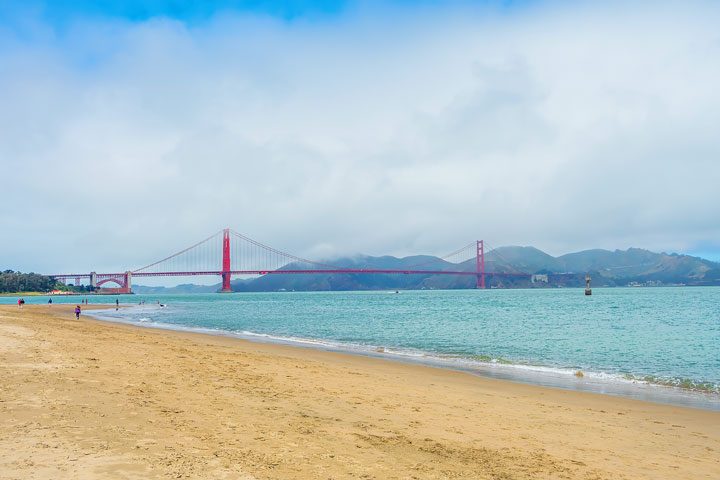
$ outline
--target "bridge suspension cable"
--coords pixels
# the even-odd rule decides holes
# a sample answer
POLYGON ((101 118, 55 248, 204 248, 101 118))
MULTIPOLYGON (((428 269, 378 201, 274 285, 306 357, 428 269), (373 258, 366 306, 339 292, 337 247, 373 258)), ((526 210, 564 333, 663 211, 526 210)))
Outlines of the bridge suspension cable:
MULTIPOLYGON (((492 253, 492 257, 500 259, 513 272, 502 272, 508 274, 513 274, 521 276, 531 276, 531 274, 527 272, 514 267, 512 263, 499 253, 498 248, 492 246, 485 254, 487 263, 495 264, 492 269, 495 270, 498 263, 497 261, 492 259, 488 260, 488 256, 492 253)), ((492 273, 501 273, 499 272, 489 272, 492 273)), ((485 245, 489 247, 486 241, 485 245)))
POLYGON ((315 261, 291 254, 262 243, 236 231, 227 228, 216 232, 204 239, 171 255, 132 271, 118 273, 62 274, 53 276, 59 279, 87 277, 99 284, 110 280, 130 290, 131 277, 217 275, 222 276, 222 291, 231 291, 230 279, 233 275, 252 276, 283 273, 292 274, 317 274, 321 273, 360 274, 376 273, 381 274, 464 275, 477 276, 478 288, 484 288, 486 275, 529 276, 530 274, 516 267, 499 252, 482 241, 473 242, 438 258, 431 258, 408 266, 400 262, 395 268, 357 267, 343 267, 323 262, 315 261), (490 267, 486 273, 486 262, 490 267), (509 271, 501 272, 501 268, 509 271))
MULTIPOLYGON (((229 230, 231 234, 243 241, 234 243, 242 247, 244 242, 256 247, 267 253, 265 259, 269 261, 267 266, 273 266, 276 268, 265 268, 265 270, 276 270, 295 262, 302 264, 315 266, 330 269, 340 269, 341 267, 320 262, 310 260, 287 253, 264 244, 233 230, 229 230)), ((242 263, 237 269, 233 268, 235 270, 257 270, 257 268, 243 268, 242 263)), ((243 258, 242 251, 239 259, 243 258)), ((236 259, 239 256, 235 255, 236 259)))
MULTIPOLYGON (((210 242, 214 239, 218 239, 222 235, 223 231, 221 230, 204 239, 176 253, 145 266, 132 271, 134 273, 149 273, 153 271, 193 271, 203 267, 209 267, 209 259, 213 253, 218 253, 220 248, 213 248, 218 246, 219 242, 210 242), (175 260, 183 260, 182 265, 178 262, 172 262, 175 260), (164 269, 152 269, 162 265, 164 269)), ((220 269, 219 265, 214 268, 208 269, 211 271, 220 269)))
POLYGON ((472 242, 454 251, 440 257, 433 258, 426 261, 406 266, 406 268, 414 269, 415 268, 422 267, 439 263, 440 260, 455 265, 463 263, 470 260, 474 260, 476 256, 476 242, 472 242))

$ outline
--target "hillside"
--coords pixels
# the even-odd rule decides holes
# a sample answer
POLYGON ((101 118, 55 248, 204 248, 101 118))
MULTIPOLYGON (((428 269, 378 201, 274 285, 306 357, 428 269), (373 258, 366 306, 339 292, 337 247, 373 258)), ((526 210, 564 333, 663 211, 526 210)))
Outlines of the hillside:
MULTIPOLYGON (((720 264, 688 255, 657 253, 637 248, 613 251, 598 249, 587 250, 554 257, 534 247, 508 246, 493 250, 486 255, 486 272, 549 274, 548 283, 533 283, 528 276, 487 276, 487 285, 494 288, 545 287, 576 287, 584 285, 584 275, 589 272, 594 286, 656 285, 720 285, 720 264), (566 274, 560 277, 551 274, 566 274)), ((450 289, 475 288, 475 276, 380 274, 299 274, 277 275, 273 274, 251 279, 234 279, 231 285, 235 291, 324 291, 402 289, 450 289)), ((475 271, 475 259, 455 265, 433 256, 415 256, 399 258, 391 256, 378 257, 360 255, 332 260, 328 262, 339 267, 362 269, 403 269, 475 271)), ((135 286, 136 293, 193 293, 217 291, 220 285, 206 286, 186 284, 171 288, 135 286)), ((308 266, 289 264, 284 269, 300 269, 308 266)))

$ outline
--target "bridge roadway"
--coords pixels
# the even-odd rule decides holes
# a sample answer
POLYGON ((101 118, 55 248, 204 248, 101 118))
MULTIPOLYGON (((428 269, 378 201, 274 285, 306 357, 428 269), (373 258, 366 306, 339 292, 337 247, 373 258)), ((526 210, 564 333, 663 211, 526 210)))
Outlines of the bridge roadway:
MULTIPOLYGON (((89 279, 89 286, 98 287, 110 283, 119 285, 115 293, 131 293, 132 277, 180 277, 216 275, 222 278, 222 292, 232 292, 230 281, 232 276, 326 274, 378 274, 401 275, 452 275, 477 277, 477 288, 486 288, 486 276, 501 277, 530 277, 533 275, 511 267, 512 272, 494 272, 485 270, 485 241, 477 240, 440 259, 458 265, 474 258, 474 270, 427 269, 426 264, 418 264, 404 269, 344 268, 304 259, 281 251, 226 228, 195 244, 170 256, 139 269, 113 273, 56 274, 48 276, 61 280, 75 280, 75 284, 79 285, 82 279, 89 279), (241 265, 248 265, 244 261, 250 260, 253 267, 268 265, 269 269, 231 270, 231 259, 240 257, 241 265), (286 268, 282 265, 298 264, 297 262, 314 268, 286 268), (217 257, 221 251, 221 260, 217 257)), ((549 274, 553 277, 573 274, 549 274)))
MULTIPOLYGON (((234 275, 257 275, 280 274, 414 274, 437 275, 465 275, 476 276, 481 274, 475 271, 426 270, 380 269, 313 269, 281 270, 236 270, 224 271, 220 270, 212 271, 185 271, 163 272, 130 272, 133 277, 151 277, 220 275, 228 273, 234 275)), ((57 279, 71 279, 90 278, 92 274, 69 274, 47 275, 57 279)), ((489 276, 508 276, 527 277, 533 274, 518 272, 484 272, 489 276)), ((127 272, 119 273, 98 273, 96 277, 121 277, 127 272)))
MULTIPOLYGON (((477 288, 485 288, 485 280, 487 276, 496 277, 531 277, 532 274, 521 272, 489 272, 442 270, 375 269, 280 269, 276 270, 235 270, 225 271, 221 270, 203 271, 142 272, 106 273, 74 274, 48 275, 56 279, 69 280, 75 279, 75 285, 80 285, 81 279, 90 279, 90 286, 99 287, 107 283, 116 283, 120 288, 104 289, 106 293, 132 293, 132 277, 178 277, 214 275, 222 276, 225 284, 225 279, 229 279, 230 275, 246 275, 315 274, 393 274, 416 275, 450 275, 473 276, 477 278, 477 288)), ((576 276, 576 273, 561 273, 547 274, 548 277, 576 276)), ((222 292, 231 292, 232 290, 229 285, 222 292)))

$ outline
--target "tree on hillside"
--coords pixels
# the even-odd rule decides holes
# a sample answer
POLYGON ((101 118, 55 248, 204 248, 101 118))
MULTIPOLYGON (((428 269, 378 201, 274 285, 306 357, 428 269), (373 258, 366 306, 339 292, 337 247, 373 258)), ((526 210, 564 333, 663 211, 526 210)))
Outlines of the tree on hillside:
POLYGON ((27 273, 15 272, 11 270, 5 270, 0 275, 0 293, 33 292, 46 292, 55 288, 57 282, 49 277, 34 273, 27 273))

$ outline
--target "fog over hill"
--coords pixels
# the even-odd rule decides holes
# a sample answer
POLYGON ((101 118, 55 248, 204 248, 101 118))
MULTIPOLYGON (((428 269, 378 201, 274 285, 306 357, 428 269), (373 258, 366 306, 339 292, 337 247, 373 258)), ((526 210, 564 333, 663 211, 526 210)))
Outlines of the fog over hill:
MULTIPOLYGON (((495 249, 486 255, 486 272, 524 273, 529 274, 567 274, 562 276, 550 276, 547 283, 540 281, 532 282, 529 276, 487 276, 487 285, 492 288, 514 288, 583 287, 585 274, 591 274, 593 286, 660 285, 720 285, 720 264, 702 258, 686 255, 659 253, 637 248, 613 251, 598 249, 588 250, 554 257, 534 247, 506 246, 495 249)), ((475 276, 434 275, 420 274, 299 274, 277 275, 273 274, 250 279, 234 279, 231 285, 235 291, 315 291, 405 289, 454 289, 475 287, 475 276)), ((346 268, 391 269, 454 270, 471 272, 475 270, 475 260, 471 259, 460 264, 454 264, 433 256, 413 256, 401 258, 390 256, 378 257, 360 255, 330 260, 333 265, 346 268)), ((186 284, 171 288, 136 285, 133 289, 136 293, 194 293, 213 292, 219 289, 219 284, 210 286, 186 284)), ((301 269, 307 267, 289 263, 284 269, 301 269)))

